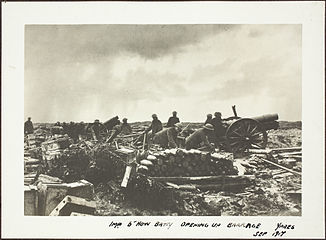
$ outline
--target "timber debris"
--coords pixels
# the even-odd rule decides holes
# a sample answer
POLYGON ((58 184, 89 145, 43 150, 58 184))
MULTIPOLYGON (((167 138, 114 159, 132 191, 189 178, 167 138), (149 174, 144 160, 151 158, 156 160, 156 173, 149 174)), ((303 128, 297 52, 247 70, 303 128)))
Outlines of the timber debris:
MULTIPOLYGON (((241 157, 225 150, 210 152, 197 150, 173 149, 164 149, 157 145, 148 145, 147 136, 143 134, 148 124, 132 126, 134 134, 120 135, 110 144, 103 141, 96 141, 86 137, 81 140, 76 141, 67 135, 51 133, 51 128, 41 127, 36 129, 35 133, 27 135, 25 139, 24 154, 25 215, 77 216, 82 215, 225 215, 296 215, 301 215, 301 180, 302 150, 301 146, 278 147, 277 143, 268 143, 266 149, 247 149, 241 157)), ((183 134, 191 134, 198 126, 188 124, 183 134)), ((284 129, 272 130, 273 141, 278 138, 277 132, 283 133, 284 129)))

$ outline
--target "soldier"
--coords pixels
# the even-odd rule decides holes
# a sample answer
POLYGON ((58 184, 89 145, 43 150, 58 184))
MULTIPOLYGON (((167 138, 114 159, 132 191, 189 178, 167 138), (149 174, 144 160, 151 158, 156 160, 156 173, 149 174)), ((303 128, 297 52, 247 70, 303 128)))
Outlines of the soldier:
POLYGON ((24 124, 24 133, 27 134, 32 134, 34 131, 33 122, 32 124, 31 117, 28 117, 28 119, 24 124))
POLYGON ((210 123, 211 125, 212 123, 212 114, 207 114, 207 118, 204 124, 210 123))
POLYGON ((90 127, 93 137, 94 140, 98 141, 100 137, 100 129, 101 125, 99 120, 97 119, 96 119, 91 127, 90 127))
POLYGON ((162 130, 163 128, 162 123, 158 118, 156 114, 153 114, 152 117, 153 119, 149 128, 145 131, 146 133, 150 131, 151 130, 152 130, 152 134, 154 134, 162 130))
POLYGON ((209 140, 209 136, 213 133, 214 133, 214 129, 212 125, 212 124, 207 123, 209 124, 205 124, 204 127, 197 130, 188 137, 187 136, 185 144, 187 150, 192 149, 200 148, 203 150, 204 148, 212 151, 215 148, 210 144, 209 140))
POLYGON ((223 125, 221 116, 222 116, 220 112, 215 112, 214 115, 215 116, 212 120, 212 124, 214 128, 214 133, 216 141, 217 146, 220 138, 221 139, 225 134, 226 129, 225 128, 223 125))
POLYGON ((109 138, 108 138, 106 142, 112 142, 115 137, 121 133, 126 134, 130 134, 132 133, 132 129, 130 125, 127 122, 127 118, 124 118, 122 123, 113 127, 112 132, 112 133, 109 138))
POLYGON ((177 137, 179 133, 180 133, 182 129, 181 126, 183 124, 179 123, 176 123, 174 126, 167 128, 156 133, 153 138, 153 142, 154 144, 158 144, 165 148, 176 148, 178 147, 177 142, 177 137))
POLYGON ((71 121, 68 127, 68 136, 72 138, 74 142, 77 142, 78 138, 78 128, 77 130, 78 126, 77 123, 76 123, 72 121, 71 121))
POLYGON ((127 118, 123 118, 123 121, 121 125, 121 133, 127 135, 132 133, 132 129, 130 125, 129 124, 128 122, 127 124, 127 118))
POLYGON ((178 112, 174 111, 172 113, 173 117, 172 115, 168 120, 167 125, 167 127, 171 127, 175 125, 175 124, 180 122, 179 118, 177 117, 177 113, 178 112))

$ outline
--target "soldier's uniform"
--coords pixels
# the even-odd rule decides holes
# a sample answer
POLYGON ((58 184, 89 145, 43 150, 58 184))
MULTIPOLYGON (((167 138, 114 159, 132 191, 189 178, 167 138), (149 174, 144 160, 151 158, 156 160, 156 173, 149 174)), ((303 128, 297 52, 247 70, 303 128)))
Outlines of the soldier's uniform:
POLYGON ((188 137, 187 136, 185 144, 186 146, 186 150, 199 148, 204 146, 212 150, 213 148, 210 143, 209 140, 209 135, 210 135, 207 130, 208 130, 213 133, 214 129, 212 125, 210 124, 206 124, 204 127, 197 130, 188 137))
POLYGON ((169 148, 167 147, 173 148, 177 148, 177 139, 178 131, 174 128, 176 127, 169 127, 155 134, 153 138, 153 142, 154 144, 158 144, 165 148, 169 148))

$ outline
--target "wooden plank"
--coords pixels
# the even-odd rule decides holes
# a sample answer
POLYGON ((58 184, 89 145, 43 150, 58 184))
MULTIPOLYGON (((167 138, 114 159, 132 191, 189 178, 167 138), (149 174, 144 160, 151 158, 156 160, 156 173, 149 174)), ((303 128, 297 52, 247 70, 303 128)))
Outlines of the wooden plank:
POLYGON ((126 188, 128 183, 131 171, 132 170, 132 166, 127 166, 125 172, 121 185, 121 187, 122 187, 126 188))
POLYGON ((179 180, 203 180, 212 179, 212 180, 219 179, 223 179, 221 178, 228 179, 238 179, 249 178, 253 178, 256 176, 252 175, 246 175, 242 176, 234 175, 223 175, 225 176, 219 175, 221 176, 205 176, 187 177, 148 177, 154 180, 161 181, 179 180))
POLYGON ((90 208, 93 208, 95 211, 96 205, 95 201, 91 201, 81 198, 69 195, 67 195, 53 210, 49 215, 50 216, 60 216, 60 213, 63 208, 68 204, 73 204, 83 206, 90 208))
POLYGON ((249 154, 250 153, 257 154, 270 154, 271 152, 271 150, 267 149, 248 149, 249 154))
POLYGON ((240 176, 236 175, 228 175, 224 176, 211 176, 191 177, 148 177, 151 179, 155 181, 161 182, 184 183, 188 183, 193 182, 191 183, 205 182, 224 181, 222 180, 229 182, 239 182, 244 180, 246 181, 250 181, 255 179, 255 175, 244 175, 240 176))
POLYGON ((143 152, 145 150, 145 146, 146 142, 147 134, 144 134, 143 143, 142 148, 143 152))
POLYGON ((125 135, 117 136, 116 139, 120 139, 134 137, 140 137, 138 136, 142 135, 142 133, 139 133, 135 134, 125 135))
POLYGON ((302 174, 293 170, 292 170, 280 165, 273 162, 265 159, 261 159, 261 160, 277 167, 285 170, 298 176, 302 176, 302 174))
POLYGON ((298 156, 292 155, 294 156, 290 156, 289 158, 293 158, 297 160, 302 160, 302 156, 298 156))
POLYGON ((292 147, 288 148, 280 148, 270 149, 271 151, 276 152, 283 152, 302 151, 302 147, 292 147))
POLYGON ((230 190, 231 188, 242 187, 248 186, 250 184, 247 182, 243 182, 241 183, 231 183, 207 184, 186 184, 178 185, 169 183, 168 185, 169 187, 167 188, 172 188, 180 190, 187 190, 191 191, 200 189, 201 190, 230 190))
POLYGON ((166 186, 167 185, 171 187, 176 189, 180 189, 179 185, 168 182, 166 182, 166 186))
POLYGON ((289 153, 282 153, 278 154, 278 155, 283 157, 298 156, 302 156, 302 152, 293 152, 289 153))
POLYGON ((87 214, 75 212, 71 212, 70 216, 95 216, 93 215, 87 214))
POLYGON ((293 147, 291 148, 283 148, 267 149, 248 149, 249 154, 250 153, 259 154, 268 154, 278 152, 290 152, 294 151, 295 152, 302 151, 302 148, 300 147, 293 147))
POLYGON ((117 141, 114 141, 116 149, 117 151, 119 148, 117 141))

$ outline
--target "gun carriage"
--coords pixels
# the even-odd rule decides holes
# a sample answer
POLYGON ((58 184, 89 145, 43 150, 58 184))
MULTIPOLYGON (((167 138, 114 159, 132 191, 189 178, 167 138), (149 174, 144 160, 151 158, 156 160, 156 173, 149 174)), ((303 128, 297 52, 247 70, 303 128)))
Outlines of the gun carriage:
POLYGON ((251 118, 240 118, 236 115, 223 121, 227 127, 223 139, 227 149, 232 152, 236 153, 245 151, 248 149, 261 149, 266 148, 267 142, 267 130, 278 129, 279 125, 278 121, 278 114, 269 114, 251 118))

